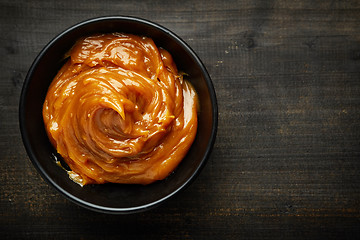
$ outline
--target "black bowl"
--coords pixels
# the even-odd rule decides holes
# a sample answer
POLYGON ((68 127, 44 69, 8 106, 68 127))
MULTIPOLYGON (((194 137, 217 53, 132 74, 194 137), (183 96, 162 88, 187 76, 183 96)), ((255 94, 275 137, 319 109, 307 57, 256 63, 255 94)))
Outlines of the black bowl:
POLYGON ((54 38, 40 53, 32 65, 26 77, 21 94, 19 113, 21 133, 26 150, 32 162, 44 179, 69 199, 82 206, 97 211, 111 213, 132 213, 146 210, 158 205, 189 185, 199 173, 209 156, 216 137, 218 112, 215 92, 210 78, 203 64, 190 47, 176 35, 165 28, 149 21, 132 17, 113 16, 115 17, 104 17, 88 20, 69 28, 54 38), (50 83, 62 65, 65 53, 75 44, 76 40, 84 36, 99 33, 110 33, 119 32, 136 34, 152 38, 157 46, 168 50, 172 55, 179 69, 188 74, 187 78, 198 91, 200 105, 199 120, 197 135, 191 148, 185 158, 171 175, 165 179, 146 186, 138 185, 115 184, 89 185, 82 187, 70 180, 66 172, 55 163, 59 156, 49 141, 44 126, 42 116, 42 106, 50 83))

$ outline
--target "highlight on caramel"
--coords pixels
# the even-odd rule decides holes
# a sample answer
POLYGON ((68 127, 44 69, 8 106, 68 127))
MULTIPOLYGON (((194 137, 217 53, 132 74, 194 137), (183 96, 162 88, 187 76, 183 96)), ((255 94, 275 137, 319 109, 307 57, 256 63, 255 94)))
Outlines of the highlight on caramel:
POLYGON ((80 39, 68 53, 69 58, 51 83, 43 107, 43 117, 47 133, 51 142, 70 168, 69 177, 81 185, 92 184, 100 184, 108 182, 130 184, 147 184, 166 178, 178 165, 185 156, 194 140, 197 129, 197 95, 191 84, 183 79, 183 75, 179 73, 170 53, 163 49, 157 47, 151 38, 121 33, 95 35, 80 39))

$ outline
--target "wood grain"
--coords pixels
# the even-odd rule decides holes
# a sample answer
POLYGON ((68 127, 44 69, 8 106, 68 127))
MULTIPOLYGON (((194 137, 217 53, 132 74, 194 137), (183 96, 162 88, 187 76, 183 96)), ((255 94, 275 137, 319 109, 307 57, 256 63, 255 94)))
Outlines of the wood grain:
POLYGON ((213 0, 201 1, 84 1, 1 1, 0 6, 0 170, 0 239, 97 239, 105 236, 111 239, 242 239, 358 239, 360 235, 360 59, 360 1, 292 1, 270 0, 219 1, 213 0), (216 89, 219 107, 219 125, 217 138, 211 158, 199 177, 188 189, 154 210, 130 216, 110 216, 83 209, 70 202, 44 182, 30 162, 21 141, 18 120, 18 105, 22 84, 28 70, 39 51, 57 34, 80 21, 103 15, 127 15, 141 17, 158 23, 175 32, 191 46, 203 61, 211 76, 216 89))

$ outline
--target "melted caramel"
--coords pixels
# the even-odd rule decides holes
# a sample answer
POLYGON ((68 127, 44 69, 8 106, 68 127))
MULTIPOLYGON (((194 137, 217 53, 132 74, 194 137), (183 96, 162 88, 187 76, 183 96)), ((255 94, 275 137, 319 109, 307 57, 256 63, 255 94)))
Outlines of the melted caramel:
POLYGON ((166 50, 157 48, 152 39, 133 35, 114 33, 115 34, 96 35, 79 40, 69 52, 69 59, 57 74, 50 86, 43 107, 43 117, 47 133, 52 143, 71 169, 68 174, 73 180, 82 185, 89 184, 100 184, 108 182, 135 184, 147 184, 166 178, 177 166, 185 156, 195 137, 197 128, 197 96, 192 86, 179 73, 171 55, 166 50))

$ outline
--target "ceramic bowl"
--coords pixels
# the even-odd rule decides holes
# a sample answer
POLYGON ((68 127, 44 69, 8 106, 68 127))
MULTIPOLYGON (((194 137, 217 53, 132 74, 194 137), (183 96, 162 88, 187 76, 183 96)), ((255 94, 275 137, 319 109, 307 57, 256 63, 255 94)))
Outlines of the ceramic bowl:
POLYGON ((119 16, 112 16, 87 20, 69 28, 55 37, 37 56, 27 74, 23 87, 20 100, 19 113, 20 127, 24 145, 31 161, 45 180, 67 198, 79 205, 92 210, 108 213, 123 214, 139 212, 152 208, 159 205, 185 188, 194 180, 206 163, 211 151, 216 137, 218 111, 214 87, 205 67, 199 58, 185 42, 169 30, 155 23, 139 18, 119 16), (189 152, 172 174, 164 180, 156 182, 146 186, 140 185, 113 184, 89 185, 82 187, 70 180, 66 172, 56 164, 57 157, 61 159, 47 137, 42 117, 42 106, 49 86, 53 78, 64 63, 64 55, 75 43, 81 37, 99 33, 111 33, 113 32, 130 33, 149 37, 153 39, 156 45, 169 51, 173 57, 176 64, 180 70, 188 74, 187 79, 192 83, 199 95, 200 109, 198 117, 198 128, 196 138, 189 152))

